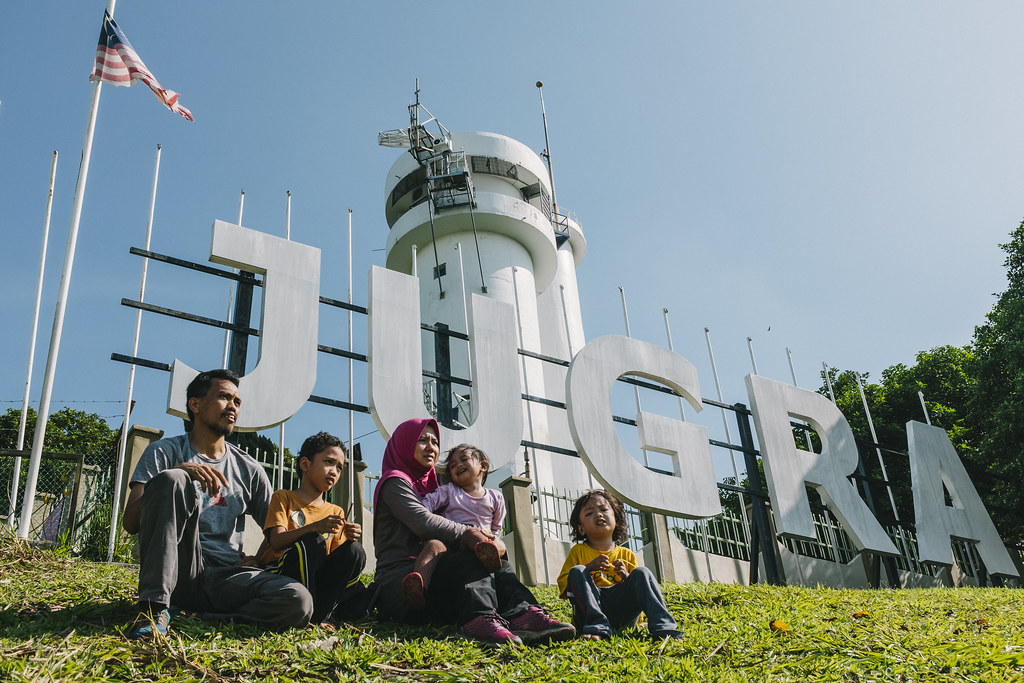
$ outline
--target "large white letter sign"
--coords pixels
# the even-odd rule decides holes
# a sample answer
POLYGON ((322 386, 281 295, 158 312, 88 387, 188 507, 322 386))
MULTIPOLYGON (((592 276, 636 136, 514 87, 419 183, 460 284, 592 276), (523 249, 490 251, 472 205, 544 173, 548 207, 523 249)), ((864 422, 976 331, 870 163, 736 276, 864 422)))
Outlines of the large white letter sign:
POLYGON ((721 512, 706 428, 642 411, 637 417, 641 447, 675 456, 674 476, 653 472, 638 463, 623 446, 615 429, 611 409, 611 395, 614 382, 623 375, 636 375, 668 386, 699 412, 702 408, 696 368, 684 358, 667 349, 622 336, 605 336, 589 342, 571 361, 566 379, 567 409, 571 434, 581 457, 594 476, 607 488, 637 508, 672 515, 694 518, 711 517, 721 512))
POLYGON ((857 467, 858 454, 852 431, 840 410, 822 395, 755 375, 747 375, 745 379, 752 407, 777 530, 782 535, 815 539, 815 530, 804 483, 813 485, 859 549, 886 555, 899 555, 898 551, 858 494, 848 477, 857 467), (797 448, 790 424, 790 416, 808 422, 821 439, 822 452, 818 454, 797 448))
POLYGON ((948 566, 953 564, 951 539, 974 542, 989 574, 1016 577, 1018 573, 986 510, 945 431, 937 427, 913 421, 907 423, 907 430, 919 556, 922 561, 948 566), (943 483, 953 501, 953 507, 946 506, 943 491, 943 483))
MULTIPOLYGON (((369 337, 368 370, 368 391, 370 411, 381 433, 387 438, 401 422, 414 417, 429 417, 423 401, 419 282, 416 277, 374 266, 370 270, 368 320, 369 337)), ((515 340, 517 336, 514 310, 509 304, 473 294, 469 312, 472 391, 475 419, 466 430, 452 430, 442 426, 442 443, 453 445, 462 441, 478 444, 488 452, 493 470, 513 461, 519 449, 523 434, 523 411, 515 340)))
MULTIPOLYGON (((234 429, 241 431, 257 431, 279 424, 294 415, 308 400, 316 381, 320 264, 320 249, 217 220, 212 229, 211 261, 217 263, 263 274, 262 313, 258 362, 251 372, 241 378, 239 388, 243 403, 234 429)), ((185 417, 186 387, 199 372, 176 359, 173 365, 168 402, 168 413, 185 417)))

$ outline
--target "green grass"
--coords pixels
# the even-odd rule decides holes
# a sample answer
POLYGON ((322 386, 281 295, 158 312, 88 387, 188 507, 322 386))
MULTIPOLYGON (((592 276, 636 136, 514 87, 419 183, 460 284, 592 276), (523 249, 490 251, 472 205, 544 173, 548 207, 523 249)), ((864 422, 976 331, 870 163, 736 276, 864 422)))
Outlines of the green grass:
MULTIPOLYGON (((174 619, 170 639, 143 643, 129 642, 122 633, 134 616, 136 566, 89 563, 6 540, 0 542, 0 680, 260 681, 416 680, 421 681, 666 681, 689 680, 752 681, 1001 681, 1024 680, 1024 591, 1013 589, 844 590, 709 584, 668 585, 664 593, 686 636, 682 641, 650 642, 630 632, 603 642, 578 641, 528 648, 487 648, 455 638, 452 628, 411 628, 370 619, 329 629, 320 627, 271 634, 249 626, 212 624, 193 617, 174 619), (785 630, 772 630, 772 620, 784 621, 785 630)), ((541 588, 534 593, 554 615, 568 620, 569 609, 552 588, 541 588)))

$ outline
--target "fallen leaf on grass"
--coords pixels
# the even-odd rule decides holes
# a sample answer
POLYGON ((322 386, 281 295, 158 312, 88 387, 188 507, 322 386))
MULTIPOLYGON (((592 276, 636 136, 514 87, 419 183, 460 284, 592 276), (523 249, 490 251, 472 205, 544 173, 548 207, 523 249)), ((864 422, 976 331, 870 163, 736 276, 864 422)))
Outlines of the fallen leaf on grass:
POLYGON ((339 640, 337 636, 332 636, 325 639, 316 640, 309 643, 301 644, 300 649, 306 652, 317 650, 331 651, 339 646, 339 640))
POLYGON ((777 632, 786 634, 791 633, 790 627, 782 620, 777 619, 770 622, 770 626, 771 630, 777 632))
POLYGON ((854 613, 853 613, 852 617, 855 619, 860 619, 867 618, 870 616, 868 612, 864 611, 859 611, 854 613))

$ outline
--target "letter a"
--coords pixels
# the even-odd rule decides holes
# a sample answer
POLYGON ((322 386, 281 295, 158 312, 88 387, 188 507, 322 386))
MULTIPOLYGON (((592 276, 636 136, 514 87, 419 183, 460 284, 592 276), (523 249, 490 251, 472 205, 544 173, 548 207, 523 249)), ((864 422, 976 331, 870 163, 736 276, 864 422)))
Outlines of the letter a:
MULTIPOLYGON (((298 411, 308 399, 316 380, 320 261, 320 249, 218 220, 214 222, 210 261, 264 274, 262 301, 262 328, 260 332, 259 359, 252 371, 240 379, 240 391, 243 402, 235 427, 239 431, 258 431, 284 422, 298 411)), ((176 358, 173 365, 168 402, 168 413, 185 417, 186 388, 198 372, 176 358)))
POLYGON ((947 566, 953 563, 951 539, 974 542, 990 574, 1014 577, 1019 575, 975 488, 963 466, 945 431, 941 428, 911 421, 907 425, 907 429, 919 556, 921 561, 947 566), (952 508, 944 503, 943 483, 953 502, 952 508))

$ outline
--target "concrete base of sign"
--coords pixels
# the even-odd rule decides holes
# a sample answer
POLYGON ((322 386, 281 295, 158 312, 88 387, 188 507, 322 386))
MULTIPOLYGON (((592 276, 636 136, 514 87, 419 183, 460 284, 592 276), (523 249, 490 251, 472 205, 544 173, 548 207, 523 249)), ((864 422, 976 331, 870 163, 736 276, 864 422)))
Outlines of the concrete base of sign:
MULTIPOLYGON (((547 537, 545 544, 542 538, 542 533, 538 526, 534 525, 533 533, 535 566, 532 570, 533 581, 523 581, 527 585, 539 586, 546 585, 556 585, 558 577, 569 551, 573 544, 562 541, 556 538, 547 537), (544 559, 546 555, 547 561, 547 574, 544 570, 544 559)), ((508 549, 509 561, 516 570, 518 576, 522 577, 525 573, 517 566, 515 534, 510 533, 503 536, 502 540, 508 549)))
POLYGON ((862 556, 859 555, 846 564, 806 556, 791 552, 783 546, 779 544, 779 553, 787 583, 791 585, 816 586, 817 585, 836 588, 864 588, 868 587, 867 574, 862 556))
MULTIPOLYGON (((666 567, 671 566, 673 571, 666 576, 664 580, 677 583, 714 582, 745 585, 749 576, 749 562, 713 554, 706 555, 701 551, 687 548, 674 537, 670 535, 668 539, 671 556, 671 563, 662 563, 666 567), (707 570, 710 563, 710 576, 707 570)), ((638 556, 642 564, 649 567, 657 566, 656 549, 649 543, 643 547, 638 556)))

